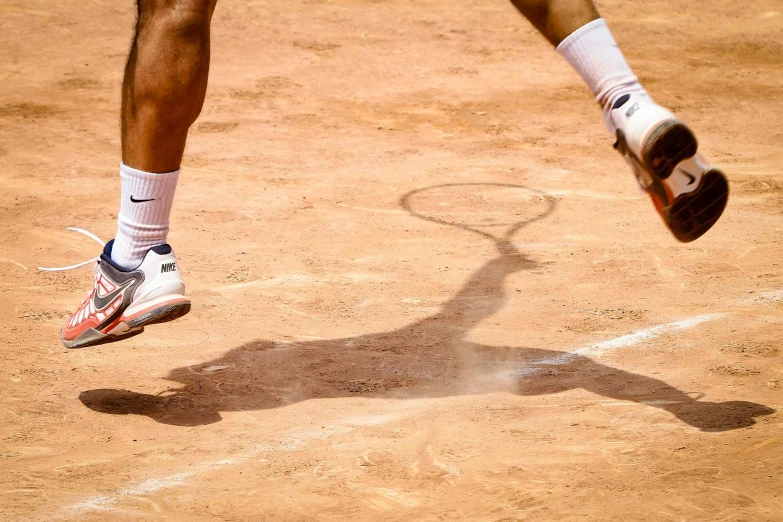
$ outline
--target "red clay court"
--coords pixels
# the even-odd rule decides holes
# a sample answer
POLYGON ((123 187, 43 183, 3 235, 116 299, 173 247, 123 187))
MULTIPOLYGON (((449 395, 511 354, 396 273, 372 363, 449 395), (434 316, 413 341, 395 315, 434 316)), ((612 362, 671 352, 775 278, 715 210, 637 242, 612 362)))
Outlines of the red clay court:
POLYGON ((119 343, 68 351, 60 343, 59 328, 82 298, 90 280, 89 269, 48 275, 35 269, 78 262, 96 255, 95 243, 64 228, 79 226, 110 240, 117 218, 120 85, 134 14, 131 2, 0 0, 0 509, 2 520, 262 520, 519 521, 523 520, 776 521, 783 519, 783 242, 783 95, 783 7, 779 1, 600 2, 598 6, 651 95, 693 125, 703 150, 730 176, 732 195, 722 220, 696 243, 678 244, 663 226, 602 127, 600 112, 577 75, 506 1, 220 1, 214 18, 211 80, 203 115, 192 129, 174 205, 171 242, 175 246, 194 308, 188 316, 119 343), (503 250, 492 240, 510 234, 503 250))

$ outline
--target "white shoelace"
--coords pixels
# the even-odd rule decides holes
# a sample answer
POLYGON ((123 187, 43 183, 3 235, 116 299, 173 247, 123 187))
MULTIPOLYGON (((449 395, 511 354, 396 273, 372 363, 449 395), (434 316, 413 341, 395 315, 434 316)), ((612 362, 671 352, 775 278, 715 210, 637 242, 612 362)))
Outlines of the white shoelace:
MULTIPOLYGON (((42 267, 37 267, 38 270, 50 272, 65 271, 76 269, 90 264, 98 260, 100 256, 97 256, 86 261, 73 265, 62 267, 54 267, 50 268, 42 267)), ((73 227, 68 227, 67 230, 78 232, 96 241, 104 248, 106 243, 94 234, 84 229, 73 227)))

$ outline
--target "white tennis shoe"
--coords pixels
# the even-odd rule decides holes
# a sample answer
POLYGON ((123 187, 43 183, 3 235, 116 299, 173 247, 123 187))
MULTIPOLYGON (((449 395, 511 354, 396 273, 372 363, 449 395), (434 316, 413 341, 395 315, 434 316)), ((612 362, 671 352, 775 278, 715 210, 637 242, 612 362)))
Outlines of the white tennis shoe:
POLYGON ((698 146, 695 135, 689 127, 666 109, 654 103, 647 97, 634 94, 626 94, 617 99, 611 110, 610 117, 616 129, 617 141, 614 146, 626 159, 643 190, 650 194, 656 209, 676 238, 683 242, 693 241, 705 233, 717 222, 726 206, 729 193, 729 183, 722 172, 710 166, 705 157, 697 152, 698 146))
POLYGON ((61 330, 61 338, 66 348, 78 348, 117 340, 142 332, 145 325, 171 321, 188 313, 192 304, 184 295, 185 289, 173 249, 168 244, 155 247, 148 251, 138 268, 131 270, 123 270, 110 259, 113 241, 109 241, 93 267, 94 282, 92 290, 77 310, 68 320, 61 330))

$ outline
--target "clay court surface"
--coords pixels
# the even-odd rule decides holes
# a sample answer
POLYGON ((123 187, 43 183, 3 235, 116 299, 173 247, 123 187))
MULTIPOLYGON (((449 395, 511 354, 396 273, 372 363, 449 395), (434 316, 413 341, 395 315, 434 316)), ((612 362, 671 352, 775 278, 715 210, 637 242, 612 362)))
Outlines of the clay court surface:
POLYGON ((783 186, 782 7, 779 1, 603 1, 598 4, 650 94, 693 125, 705 151, 731 177, 732 197, 721 223, 696 243, 680 245, 667 232, 602 127, 599 110, 578 78, 506 2, 494 1, 220 1, 215 18, 211 83, 204 111, 192 131, 175 204, 170 240, 176 249, 193 304, 190 315, 123 342, 67 352, 60 343, 59 327, 89 291, 90 270, 44 274, 35 267, 69 265, 98 254, 96 243, 64 228, 78 225, 110 240, 119 204, 118 92, 135 10, 129 0, 67 2, 0 0, 0 520, 523 520, 770 521, 783 519, 783 186))

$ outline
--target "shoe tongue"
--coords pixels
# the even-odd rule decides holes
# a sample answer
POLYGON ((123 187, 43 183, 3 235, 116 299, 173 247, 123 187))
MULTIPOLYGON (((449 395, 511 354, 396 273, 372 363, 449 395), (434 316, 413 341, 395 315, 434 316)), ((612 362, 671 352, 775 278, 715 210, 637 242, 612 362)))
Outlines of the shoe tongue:
POLYGON ((103 252, 100 257, 100 260, 109 265, 115 269, 121 272, 128 272, 133 271, 122 267, 121 267, 112 260, 111 255, 114 239, 111 239, 105 246, 103 252))
POLYGON ((106 243, 103 250, 103 255, 108 257, 110 258, 113 246, 115 240, 113 239, 106 243))

